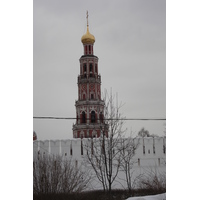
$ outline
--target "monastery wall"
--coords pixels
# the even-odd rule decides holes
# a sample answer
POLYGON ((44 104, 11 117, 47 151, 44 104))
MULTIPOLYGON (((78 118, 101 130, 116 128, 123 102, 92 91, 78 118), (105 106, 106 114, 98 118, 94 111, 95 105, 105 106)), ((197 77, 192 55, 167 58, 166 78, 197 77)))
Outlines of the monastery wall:
MULTIPOLYGON (((134 144, 138 144, 135 155, 133 158, 134 164, 133 177, 135 178, 142 174, 147 174, 151 171, 162 174, 166 172, 166 137, 138 137, 134 139, 134 144)), ((33 155, 36 160, 40 154, 40 156, 45 155, 58 155, 63 157, 63 159, 71 159, 76 167, 82 167, 82 169, 88 168, 84 164, 85 158, 87 153, 84 148, 84 144, 89 141, 89 145, 93 139, 93 146, 97 141, 97 145, 99 138, 88 139, 87 137, 82 139, 78 138, 77 139, 59 140, 51 140, 39 141, 37 140, 33 141, 33 155)), ((113 188, 122 188, 122 185, 126 186, 126 181, 124 178, 125 176, 123 171, 119 171, 117 178, 113 185, 113 188)), ((102 187, 95 178, 94 179, 91 185, 91 189, 98 189, 102 187)), ((95 177, 94 171, 91 171, 91 175, 95 177)), ((127 143, 130 139, 124 139, 127 143)))
MULTIPOLYGON (((165 163, 166 155, 166 138, 164 137, 147 137, 141 138, 143 137, 138 137, 134 139, 135 144, 139 143, 138 144, 134 158, 137 162, 138 166, 161 166, 164 161, 165 163)), ((83 160, 85 153, 86 155, 86 151, 83 146, 82 151, 81 150, 81 140, 82 139, 78 138, 77 139, 59 140, 46 140, 42 141, 38 140, 33 141, 33 151, 34 157, 38 155, 38 154, 43 155, 45 154, 50 155, 58 155, 66 157, 75 160, 79 160, 79 161, 83 160)), ((82 141, 82 145, 84 145, 88 140, 87 138, 83 138, 82 141)), ((96 138, 92 140, 97 140, 100 138, 96 138)))

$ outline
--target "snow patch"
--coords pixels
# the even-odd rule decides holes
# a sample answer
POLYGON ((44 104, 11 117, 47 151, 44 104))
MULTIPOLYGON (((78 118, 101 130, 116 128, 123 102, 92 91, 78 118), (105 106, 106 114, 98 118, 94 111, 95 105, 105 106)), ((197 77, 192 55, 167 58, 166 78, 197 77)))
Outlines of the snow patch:
POLYGON ((149 196, 139 197, 131 197, 125 200, 166 200, 166 193, 164 193, 162 194, 149 196))

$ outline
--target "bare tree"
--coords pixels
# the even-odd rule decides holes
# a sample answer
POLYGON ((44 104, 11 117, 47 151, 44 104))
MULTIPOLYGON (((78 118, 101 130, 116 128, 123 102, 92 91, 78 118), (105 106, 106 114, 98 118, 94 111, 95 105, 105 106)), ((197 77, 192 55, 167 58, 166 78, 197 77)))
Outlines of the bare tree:
POLYGON ((144 127, 138 132, 138 136, 143 137, 159 137, 155 134, 150 134, 149 131, 144 129, 144 127))
POLYGON ((120 167, 121 171, 125 173, 125 178, 130 195, 134 188, 135 181, 141 177, 141 173, 139 176, 135 177, 134 174, 134 164, 138 162, 134 159, 134 158, 136 151, 139 145, 139 143, 135 141, 133 137, 130 136, 129 138, 123 139, 120 145, 121 149, 120 151, 121 163, 120 167))
POLYGON ((103 189, 111 192, 112 185, 118 174, 120 168, 121 162, 121 144, 122 138, 123 134, 124 136, 125 130, 123 130, 124 119, 119 112, 122 105, 121 103, 118 107, 118 98, 115 105, 114 99, 115 97, 111 94, 110 97, 106 91, 104 99, 105 103, 104 114, 105 118, 101 126, 101 134, 100 138, 96 138, 90 139, 84 145, 87 153, 86 158, 87 165, 91 167, 95 173, 97 178, 102 185, 103 189), (108 138, 105 133, 108 131, 108 138))
POLYGON ((90 182, 90 178, 89 174, 86 170, 82 171, 82 169, 77 167, 74 167, 74 164, 72 160, 68 160, 64 159, 60 156, 54 156, 42 155, 44 156, 39 156, 38 159, 34 159, 33 166, 33 190, 34 194, 49 193, 67 193, 80 192, 84 190, 90 182))
POLYGON ((145 130, 144 127, 138 132, 138 136, 145 137, 150 137, 151 136, 148 130, 145 130))
POLYGON ((161 173, 155 168, 156 169, 150 168, 146 170, 146 171, 139 181, 139 188, 144 189, 148 189, 148 190, 164 192, 166 191, 166 174, 165 172, 161 172, 161 173))

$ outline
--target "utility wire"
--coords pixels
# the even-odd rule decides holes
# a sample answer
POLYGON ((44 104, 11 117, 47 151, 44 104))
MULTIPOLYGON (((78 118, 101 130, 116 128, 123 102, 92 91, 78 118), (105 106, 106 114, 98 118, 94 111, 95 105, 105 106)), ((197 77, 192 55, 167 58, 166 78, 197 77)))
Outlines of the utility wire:
MULTIPOLYGON (((121 119, 117 118, 109 118, 105 119, 105 118, 102 120, 139 120, 137 121, 142 120, 140 121, 145 120, 166 120, 166 118, 119 118, 121 119)), ((66 117, 33 117, 33 119, 52 119, 61 120, 59 119, 70 120, 79 119, 81 118, 66 117)), ((86 118, 84 119, 88 119, 90 118, 86 118)))

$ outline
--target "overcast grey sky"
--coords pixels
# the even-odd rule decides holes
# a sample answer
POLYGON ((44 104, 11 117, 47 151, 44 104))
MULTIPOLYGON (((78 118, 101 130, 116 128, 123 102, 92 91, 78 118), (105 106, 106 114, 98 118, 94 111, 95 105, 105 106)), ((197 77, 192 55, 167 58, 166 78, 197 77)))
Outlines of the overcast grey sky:
MULTIPOLYGON (((91 33, 95 36, 94 53, 99 59, 99 73, 101 74, 102 82, 101 88, 103 93, 105 88, 109 90, 112 88, 113 93, 118 93, 118 100, 125 103, 121 111, 126 118, 166 118, 166 4, 165 0, 128 0, 124 1, 118 0, 101 1, 83 0, 74 1, 62 0, 33 0, 33 116, 75 117, 75 101, 78 97, 77 78, 79 71, 79 59, 83 53, 81 38, 86 31, 86 9, 89 13, 89 28, 91 33)), ((34 119, 33 124, 33 128, 41 140, 50 139, 65 139, 72 138, 72 125, 76 120, 44 120, 34 119)), ((126 121, 124 126, 136 133, 143 127, 148 130, 153 134, 163 135, 165 121, 126 121)))

